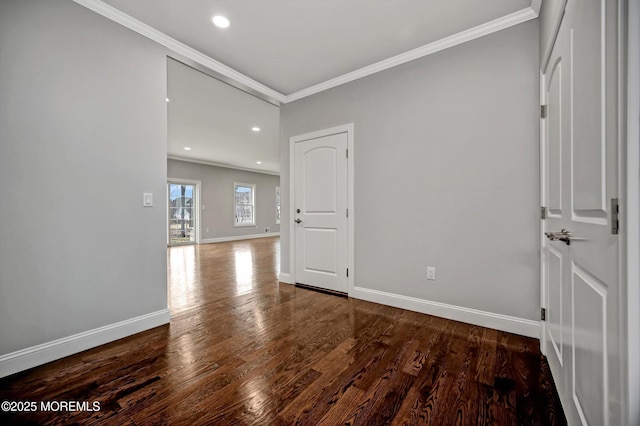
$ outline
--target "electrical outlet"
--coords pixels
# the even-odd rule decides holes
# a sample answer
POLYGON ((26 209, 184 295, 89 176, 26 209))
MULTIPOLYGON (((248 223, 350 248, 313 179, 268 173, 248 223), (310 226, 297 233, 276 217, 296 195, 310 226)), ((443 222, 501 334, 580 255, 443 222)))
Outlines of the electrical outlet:
POLYGON ((427 279, 430 280, 436 280, 436 268, 434 267, 427 267, 427 279))
POLYGON ((270 232, 270 228, 269 227, 265 227, 264 230, 265 234, 266 233, 270 232))

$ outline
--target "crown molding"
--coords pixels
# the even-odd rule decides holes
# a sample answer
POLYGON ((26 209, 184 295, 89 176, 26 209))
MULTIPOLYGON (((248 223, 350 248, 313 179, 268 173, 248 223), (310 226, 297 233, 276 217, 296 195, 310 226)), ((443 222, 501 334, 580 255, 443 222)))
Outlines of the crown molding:
POLYGON ((338 86, 388 69, 458 45, 493 33, 516 25, 537 18, 538 14, 532 8, 528 7, 519 11, 455 34, 384 60, 302 90, 286 96, 285 104, 338 86))
POLYGON ((215 60, 136 19, 113 7, 99 0, 72 0, 75 2, 141 35, 150 39, 188 59, 238 83, 254 91, 276 100, 281 103, 285 101, 285 95, 278 92, 215 60))
POLYGON ((278 176, 280 176, 280 173, 271 171, 249 168, 210 161, 190 158, 172 155, 167 155, 167 159, 193 163, 205 165, 225 168, 256 173, 278 176))
POLYGON ((541 7, 542 1, 543 0, 531 0, 531 9, 537 14, 535 15, 539 15, 541 7))
MULTIPOLYGON (((531 6, 516 12, 403 53, 351 72, 287 95, 278 92, 186 45, 151 27, 100 0, 72 0, 75 2, 158 43, 178 55, 177 59, 191 66, 211 70, 215 77, 227 82, 241 89, 264 99, 274 104, 291 102, 388 69, 493 33, 516 25, 537 18, 540 8, 541 0, 531 0, 531 6)), ((209 164, 224 167, 237 168, 222 164, 209 164)), ((260 173, 277 174, 272 172, 257 171, 260 173)), ((193 161, 189 159, 175 158, 185 161, 193 161)), ((249 171, 256 171, 251 169, 245 169, 249 171)))

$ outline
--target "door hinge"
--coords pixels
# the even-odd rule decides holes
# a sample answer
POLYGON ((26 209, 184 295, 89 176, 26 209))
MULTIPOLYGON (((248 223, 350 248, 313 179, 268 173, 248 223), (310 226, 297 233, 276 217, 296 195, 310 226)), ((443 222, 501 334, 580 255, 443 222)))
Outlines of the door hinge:
POLYGON ((545 206, 542 206, 540 209, 540 218, 544 220, 545 219, 547 218, 547 210, 545 206))
POLYGON ((347 267, 346 272, 346 276, 349 277, 349 270, 347 267))
POLYGON ((619 202, 618 198, 612 198, 611 201, 611 233, 616 235, 619 234, 619 202))
POLYGON ((346 212, 346 216, 348 219, 349 215, 349 211, 347 207, 346 212))
POLYGON ((348 149, 346 149, 346 156, 348 159, 348 149))
POLYGON ((540 117, 543 118, 547 118, 548 110, 548 106, 546 105, 541 105, 540 112, 540 117))
POLYGON ((545 308, 541 308, 541 319, 542 321, 546 321, 546 310, 545 308))

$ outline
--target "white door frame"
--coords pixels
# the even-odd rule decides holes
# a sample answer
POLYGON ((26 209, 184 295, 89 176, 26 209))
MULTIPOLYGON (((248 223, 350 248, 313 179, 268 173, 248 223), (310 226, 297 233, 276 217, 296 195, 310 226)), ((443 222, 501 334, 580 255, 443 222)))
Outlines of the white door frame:
MULTIPOLYGON (((200 194, 201 182, 200 180, 195 180, 167 177, 167 185, 172 183, 190 185, 194 186, 195 198, 194 210, 195 214, 195 222, 194 220, 196 236, 194 244, 200 244, 201 238, 200 226, 201 220, 200 194)), ((166 223, 167 239, 167 245, 169 246, 170 242, 169 227, 169 198, 167 195, 167 206, 166 210, 167 214, 165 222, 166 223)), ((166 186, 164 190, 168 190, 166 186)))
POLYGON ((626 49, 627 59, 627 72, 626 92, 626 130, 626 140, 620 165, 626 168, 626 176, 621 178, 627 186, 621 186, 620 193, 626 195, 627 202, 622 204, 622 227, 626 246, 622 256, 621 274, 626 285, 627 309, 627 319, 623 324, 626 328, 625 336, 627 340, 626 357, 628 383, 626 383, 626 402, 627 406, 625 424, 637 424, 640 420, 640 407, 637 403, 640 399, 640 332, 640 256, 640 122, 640 54, 637 49, 640 44, 640 0, 628 0, 625 19, 621 21, 627 24, 628 37, 626 49))
MULTIPOLYGON (((556 3, 556 8, 552 11, 551 22, 552 33, 542 54, 539 84, 539 93, 540 105, 547 105, 546 92, 546 80, 544 72, 546 70, 564 15, 567 0, 562 0, 556 3)), ((546 124, 543 119, 539 119, 539 142, 540 200, 540 206, 549 209, 545 205, 547 184, 545 172, 546 168, 546 124)), ((546 271, 544 259, 544 251, 545 237, 542 231, 545 225, 541 217, 539 230, 540 252, 540 304, 541 308, 548 308, 546 305, 546 298, 545 277, 546 271)), ((540 348, 542 353, 546 355, 547 351, 545 340, 546 330, 546 323, 540 319, 540 348)))
MULTIPOLYGON (((301 141, 329 136, 341 133, 347 133, 347 142, 348 156, 347 161, 348 173, 347 194, 348 216, 347 220, 348 226, 347 238, 348 242, 348 255, 347 264, 349 269, 348 282, 348 294, 352 295, 355 281, 354 260, 354 226, 355 220, 354 197, 354 124, 350 123, 342 125, 296 136, 289 138, 289 174, 290 178, 289 187, 289 207, 292 212, 295 205, 295 143, 301 141)), ((289 232, 290 252, 290 280, 292 284, 296 284, 296 278, 295 274, 296 268, 296 247, 295 228, 292 214, 290 216, 289 232)))
MULTIPOLYGON (((539 185, 540 207, 545 209, 545 216, 548 209, 545 205, 546 195, 546 168, 547 164, 546 157, 546 124, 544 119, 539 119, 539 178, 540 178, 539 185)), ((541 211, 539 230, 539 240, 540 248, 539 252, 540 268, 540 305, 541 309, 547 308, 546 303, 546 271, 544 241, 545 237, 543 232, 545 224, 544 224, 541 211)), ((540 105, 547 105, 546 94, 546 80, 543 68, 541 69, 539 82, 540 86, 540 105)), ((540 334, 539 336, 541 352, 546 355, 547 349, 545 340, 546 332, 546 322, 540 318, 540 334)))

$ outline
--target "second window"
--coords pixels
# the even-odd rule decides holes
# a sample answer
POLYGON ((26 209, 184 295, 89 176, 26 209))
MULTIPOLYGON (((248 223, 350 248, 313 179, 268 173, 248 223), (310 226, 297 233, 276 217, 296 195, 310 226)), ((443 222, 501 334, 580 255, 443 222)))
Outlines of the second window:
POLYGON ((235 209, 235 219, 234 226, 255 226, 255 184, 234 183, 235 209))

